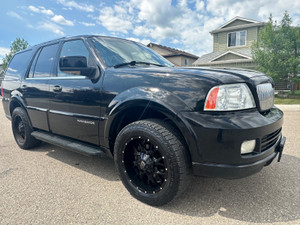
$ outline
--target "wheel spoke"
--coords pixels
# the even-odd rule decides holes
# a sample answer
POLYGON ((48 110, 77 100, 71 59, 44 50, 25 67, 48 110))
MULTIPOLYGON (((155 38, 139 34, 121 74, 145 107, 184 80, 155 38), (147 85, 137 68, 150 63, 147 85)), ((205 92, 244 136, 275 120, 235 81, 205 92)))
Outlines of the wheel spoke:
POLYGON ((158 166, 164 167, 165 165, 163 161, 162 157, 158 158, 154 158, 154 163, 157 167, 158 166))
POLYGON ((166 172, 156 171, 156 174, 164 178, 168 177, 167 176, 166 172))
POLYGON ((147 138, 138 136, 140 137, 132 138, 127 144, 125 148, 124 158, 124 162, 125 168, 132 183, 138 188, 143 191, 151 193, 155 193, 161 190, 165 183, 168 175, 165 170, 166 166, 164 159, 156 145, 147 138), (126 158, 132 160, 126 162, 126 158))

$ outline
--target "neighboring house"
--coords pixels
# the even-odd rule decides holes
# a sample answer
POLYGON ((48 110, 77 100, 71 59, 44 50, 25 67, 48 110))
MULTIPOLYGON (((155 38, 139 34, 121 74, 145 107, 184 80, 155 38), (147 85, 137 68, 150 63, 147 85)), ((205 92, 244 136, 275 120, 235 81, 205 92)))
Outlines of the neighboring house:
POLYGON ((251 69, 255 67, 252 58, 251 49, 251 45, 254 40, 257 40, 259 31, 261 29, 266 25, 266 23, 244 18, 240 17, 236 17, 234 18, 218 28, 210 32, 213 37, 213 52, 209 53, 202 56, 193 63, 194 66, 224 67, 234 67, 249 68, 251 69))
POLYGON ((195 55, 179 50, 171 48, 153 43, 149 43, 147 46, 174 64, 174 65, 179 66, 192 66, 192 65, 199 57, 195 55))

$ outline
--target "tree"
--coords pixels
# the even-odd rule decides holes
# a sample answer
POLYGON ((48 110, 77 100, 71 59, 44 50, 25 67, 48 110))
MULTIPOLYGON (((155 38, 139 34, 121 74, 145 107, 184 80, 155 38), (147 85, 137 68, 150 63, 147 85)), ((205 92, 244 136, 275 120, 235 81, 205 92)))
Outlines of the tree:
MULTIPOLYGON (((295 27, 291 26, 292 21, 291 18, 287 12, 285 12, 281 21, 280 25, 273 21, 272 15, 270 15, 269 20, 265 27, 260 31, 258 36, 258 40, 253 43, 252 47, 252 51, 253 59, 259 70, 263 72, 272 77, 275 81, 286 80, 293 82, 300 79, 296 75, 300 73, 300 27, 295 27)), ((294 84, 292 90, 294 94, 294 84)))
POLYGON ((10 47, 10 51, 8 55, 7 53, 3 59, 3 63, 2 66, 3 70, 5 70, 7 66, 14 54, 18 52, 19 51, 26 49, 28 46, 28 42, 23 39, 24 38, 16 38, 16 40, 12 43, 10 47))

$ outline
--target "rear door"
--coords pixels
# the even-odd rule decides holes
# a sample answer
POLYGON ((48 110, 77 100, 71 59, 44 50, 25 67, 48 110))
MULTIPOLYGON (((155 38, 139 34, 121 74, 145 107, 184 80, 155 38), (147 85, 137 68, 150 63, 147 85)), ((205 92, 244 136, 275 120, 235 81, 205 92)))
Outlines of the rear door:
POLYGON ((42 47, 37 50, 31 64, 31 66, 26 78, 22 81, 21 87, 23 98, 27 107, 27 110, 33 127, 37 128, 42 130, 49 131, 49 127, 48 122, 47 115, 49 108, 49 99, 50 95, 49 90, 49 81, 54 75, 54 70, 58 51, 59 43, 56 43, 48 45, 42 47))
POLYGON ((99 132, 100 106, 100 82, 96 83, 86 76, 87 69, 91 67, 96 67, 95 61, 81 38, 80 39, 65 41, 62 46, 57 65, 57 71, 56 76, 50 80, 50 90, 51 94, 50 101, 49 122, 52 133, 69 137, 86 142, 99 145, 99 132), (74 67, 67 67, 67 63, 74 64, 74 67), (76 59, 78 61, 74 63, 76 59))

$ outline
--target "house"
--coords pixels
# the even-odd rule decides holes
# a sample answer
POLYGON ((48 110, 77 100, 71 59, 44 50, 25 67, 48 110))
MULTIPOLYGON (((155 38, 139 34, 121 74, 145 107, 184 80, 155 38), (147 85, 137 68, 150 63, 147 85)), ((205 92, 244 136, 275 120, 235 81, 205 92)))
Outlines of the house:
POLYGON ((193 63, 194 66, 224 67, 233 67, 248 68, 253 69, 255 66, 252 59, 251 49, 251 45, 253 41, 257 40, 259 31, 266 25, 266 23, 240 17, 236 17, 234 18, 218 28, 210 32, 213 37, 213 52, 206 54, 202 56, 193 63))
POLYGON ((176 49, 153 43, 149 43, 147 46, 165 58, 172 63, 177 66, 192 66, 192 65, 199 57, 195 55, 176 49))

